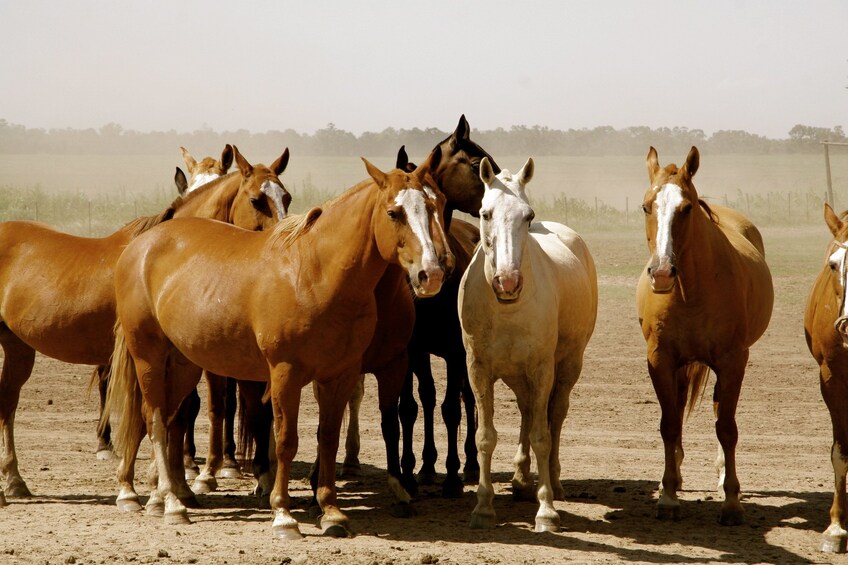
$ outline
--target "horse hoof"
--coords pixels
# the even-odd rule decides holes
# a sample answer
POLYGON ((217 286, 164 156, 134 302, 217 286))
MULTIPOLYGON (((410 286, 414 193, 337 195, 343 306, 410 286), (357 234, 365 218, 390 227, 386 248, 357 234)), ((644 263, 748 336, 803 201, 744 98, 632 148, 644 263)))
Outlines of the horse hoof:
POLYGON ((340 478, 345 479, 349 479, 358 478, 362 476, 362 471, 361 466, 359 460, 355 461, 345 461, 343 464, 341 473, 340 478))
POLYGON ((464 485, 462 481, 458 476, 454 476, 445 479, 442 486, 442 498, 451 499, 455 499, 462 498, 464 491, 464 485))
POLYGON ((558 521, 548 519, 536 518, 534 532, 547 532, 558 533, 560 530, 560 526, 558 521))
POLYGON ((213 478, 208 478, 204 479, 198 478, 193 481, 191 488, 192 492, 196 494, 207 494, 216 490, 217 490, 217 481, 213 478))
POLYGON ((220 470, 219 475, 221 478, 232 479, 239 479, 243 476, 239 468, 235 467, 225 467, 220 470))
POLYGON ((322 526, 322 535, 328 537, 341 538, 345 538, 352 537, 352 535, 346 527, 342 524, 337 523, 333 523, 326 526, 322 526))
POLYGON ((679 504, 675 505, 658 505, 657 507, 656 518, 662 520, 671 520, 676 521, 680 519, 680 509, 679 504))
POLYGON ((26 485, 22 480, 18 479, 7 486, 5 490, 5 496, 12 498, 28 498, 33 496, 30 491, 26 485))
POLYGON ((485 515, 476 513, 472 513, 471 520, 469 526, 473 529, 493 529, 496 524, 496 518, 494 514, 490 515, 485 515))
POLYGON ((721 525, 728 526, 736 526, 744 524, 744 513, 739 509, 722 509, 719 516, 718 521, 721 525))
POLYGON ((417 475, 417 484, 428 486, 436 484, 437 476, 435 471, 420 471, 417 475))
POLYGON ((126 499, 122 499, 116 500, 116 505, 120 512, 139 512, 143 508, 139 502, 138 498, 130 498, 126 499))
POLYGON ((102 461, 111 461, 114 457, 114 453, 109 449, 101 449, 96 452, 96 456, 97 460, 102 461))
POLYGON ((304 537, 301 533, 296 525, 294 526, 272 526, 272 536, 276 539, 287 541, 292 540, 300 540, 304 537))
POLYGON ((480 475, 479 469, 465 469, 463 473, 463 479, 464 483, 470 485, 474 484, 478 484, 480 475))
POLYGON ((180 525, 189 524, 191 523, 186 510, 164 513, 164 521, 166 525, 180 525))
POLYGON ((390 514, 392 517, 404 519, 409 518, 415 515, 415 511, 412 505, 408 503, 404 502, 396 502, 391 505, 390 510, 390 514))
POLYGON ((152 503, 154 504, 148 503, 145 507, 145 512, 147 516, 156 517, 162 517, 164 514, 164 502, 152 503))
POLYGON ((820 546, 820 551, 830 553, 845 553, 848 548, 848 539, 844 536, 832 536, 826 534, 822 536, 822 540, 820 546))
POLYGON ((192 468, 186 467, 184 472, 185 478, 188 481, 196 479, 199 475, 199 468, 192 468))

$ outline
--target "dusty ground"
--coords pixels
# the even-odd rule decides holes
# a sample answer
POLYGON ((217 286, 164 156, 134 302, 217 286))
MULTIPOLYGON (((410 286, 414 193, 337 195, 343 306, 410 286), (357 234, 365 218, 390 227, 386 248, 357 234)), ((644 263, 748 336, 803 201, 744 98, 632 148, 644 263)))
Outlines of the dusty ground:
MULTIPOLYGON (((115 507, 114 463, 94 459, 95 395, 86 396, 89 369, 39 357, 32 379, 24 389, 16 427, 22 473, 36 497, 26 500, 13 499, 0 512, 0 563, 364 563, 368 564, 453 563, 700 563, 704 562, 767 563, 847 562, 848 558, 818 553, 819 536, 826 526, 833 481, 829 460, 830 424, 818 389, 817 370, 804 345, 802 329, 804 299, 819 266, 828 234, 823 226, 765 231, 778 299, 769 331, 753 349, 738 412, 740 436, 738 457, 747 523, 738 527, 722 527, 716 522, 721 498, 715 491, 713 464, 716 447, 709 401, 700 406, 684 426, 684 484, 682 516, 678 522, 659 522, 653 517, 657 483, 662 471, 659 409, 644 366, 644 345, 636 323, 633 302, 636 276, 646 255, 640 233, 586 235, 600 269, 601 307, 596 332, 587 352, 584 373, 575 390, 563 440, 563 480, 568 500, 557 504, 565 530, 558 534, 535 534, 532 530, 535 503, 513 503, 509 489, 519 419, 511 393, 502 386, 495 413, 500 438, 494 463, 499 527, 492 531, 474 531, 466 527, 476 499, 472 486, 461 500, 441 500, 437 488, 425 488, 415 504, 419 515, 401 520, 390 516, 373 380, 369 380, 363 423, 364 478, 340 483, 340 497, 358 535, 348 540, 324 539, 305 512, 308 462, 314 455, 315 406, 307 394, 301 421, 301 444, 293 487, 305 540, 285 543, 270 538, 271 513, 250 496, 251 480, 221 480, 221 491, 201 497, 202 509, 191 511, 192 525, 172 527, 142 514, 121 514, 115 507)), ((438 426, 440 446, 444 446, 444 431, 438 426)), ((200 429, 201 445, 205 445, 205 425, 200 429)), ((148 493, 139 478, 141 495, 148 493)))

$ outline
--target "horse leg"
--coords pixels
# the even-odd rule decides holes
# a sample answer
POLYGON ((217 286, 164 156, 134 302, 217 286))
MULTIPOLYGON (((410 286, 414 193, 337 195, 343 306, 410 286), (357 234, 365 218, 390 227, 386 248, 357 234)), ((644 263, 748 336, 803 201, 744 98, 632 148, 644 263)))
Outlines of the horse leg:
POLYGON ((724 486, 725 500, 721 508, 719 522, 724 525, 738 525, 744 522, 743 509, 739 501, 740 486, 736 472, 735 450, 738 438, 738 430, 735 419, 735 414, 748 357, 748 350, 728 354, 718 361, 715 368, 718 390, 718 413, 716 423, 716 433, 724 454, 725 466, 725 477, 724 486))
POLYGON ((466 365, 464 359, 464 349, 462 354, 456 362, 456 369, 461 371, 462 375, 462 400, 464 405, 466 418, 466 432, 464 445, 465 459, 465 463, 463 467, 463 476, 465 484, 476 484, 479 480, 480 471, 477 456, 477 451, 475 439, 475 435, 477 427, 476 405, 473 392, 471 388, 466 365))
POLYGON ((173 487, 175 493, 183 504, 188 508, 199 508, 200 505, 194 493, 186 481, 184 470, 184 446, 183 442, 188 424, 191 419, 191 397, 186 397, 181 404, 176 415, 168 427, 168 463, 174 483, 173 487))
MULTIPOLYGON (((530 411, 531 407, 529 402, 517 402, 520 414, 519 442, 513 460, 515 471, 511 483, 513 499, 517 501, 535 501, 536 491, 531 471, 530 451, 531 447, 530 434, 532 427, 532 415, 530 411)), ((529 397, 530 393, 517 387, 515 391, 516 397, 522 399, 529 397)))
POLYGON ((392 507, 392 515, 401 518, 410 517, 413 513, 411 506, 411 495, 405 489, 401 480, 400 455, 398 449, 398 445, 400 437, 399 416, 399 399, 408 367, 408 357, 405 352, 386 366, 375 372, 377 378, 379 405, 381 416, 381 428, 386 450, 388 481, 390 491, 394 494, 396 502, 392 507))
POLYGON ((681 481, 677 458, 678 448, 682 442, 682 421, 679 406, 679 390, 677 380, 678 374, 670 359, 662 358, 657 354, 648 358, 648 369, 661 411, 660 433, 663 440, 665 465, 661 484, 660 495, 657 505, 657 519, 678 519, 680 503, 677 497, 677 489, 681 481))
POLYGON ((438 456, 434 435, 434 418, 436 402, 436 392, 434 379, 432 373, 429 354, 423 353, 415 365, 415 372, 418 377, 418 393, 424 417, 424 445, 422 451, 422 464, 418 474, 418 483, 424 485, 431 485, 436 483, 436 473, 435 466, 438 456))
POLYGON ((497 432, 494 426, 493 414, 494 410, 494 383, 487 368, 480 366, 476 361, 469 365, 469 374, 480 416, 475 436, 480 467, 480 477, 477 493, 477 503, 472 513, 470 527, 475 529, 494 528, 496 524, 496 515, 493 505, 494 491, 491 479, 491 464, 493 452, 497 443, 497 432))
POLYGON ((848 452, 843 451, 848 444, 848 411, 843 404, 847 392, 844 378, 835 378, 828 364, 823 362, 820 368, 820 387, 822 396, 827 406, 832 425, 833 439, 831 450, 831 460, 834 476, 834 491, 832 504, 830 508, 830 524, 823 534, 820 547, 821 551, 833 553, 845 553, 848 545, 848 531, 843 527, 846 517, 846 473, 848 473, 848 452))
POLYGON ((192 489, 196 494, 203 494, 211 492, 217 489, 216 475, 221 468, 223 460, 223 435, 226 394, 226 378, 204 370, 208 388, 208 416, 210 424, 209 435, 209 446, 205 465, 203 469, 193 482, 192 489))
POLYGON ((442 497, 447 498, 460 498, 463 494, 464 484, 459 475, 460 462, 458 452, 458 432, 462 417, 461 398, 463 382, 467 380, 467 371, 463 360, 451 359, 447 363, 447 381, 445 397, 441 407, 442 416, 446 427, 448 451, 446 461, 446 476, 442 486, 442 497))
POLYGON ((348 426, 345 444, 345 456, 342 467, 342 478, 348 478, 359 477, 362 473, 359 457, 360 451, 360 438, 359 417, 361 404, 364 397, 365 387, 365 376, 363 373, 360 378, 348 404, 349 410, 348 426))
POLYGON ((551 434, 551 453, 550 457, 551 481, 554 500, 565 501, 565 493, 561 483, 560 443, 563 425, 570 407, 570 394, 582 371, 582 353, 572 359, 566 358, 558 364, 556 372, 556 379, 551 396, 551 401, 549 407, 549 414, 551 434))
POLYGON ((219 475, 223 478, 237 479, 242 477, 241 469, 236 458, 236 443, 234 437, 235 417, 237 408, 236 379, 230 378, 226 378, 224 426, 223 435, 223 458, 222 465, 219 475))
POLYGON ((410 362, 403 382, 399 404, 399 417, 401 422, 403 439, 402 443, 401 470, 402 468, 401 481, 403 488, 414 497, 418 495, 418 487, 414 472, 416 461, 413 442, 414 438, 414 426, 417 419, 419 408, 414 396, 413 389, 414 374, 412 369, 413 363, 413 355, 410 351, 410 362))
MULTIPOLYGON (((97 431, 98 445, 96 452, 96 456, 98 460, 110 460, 113 456, 113 448, 111 438, 111 426, 108 420, 98 427, 97 431)), ((99 396, 100 402, 100 417, 98 421, 102 422, 103 411, 105 407, 110 367, 107 365, 99 365, 93 370, 92 381, 96 379, 98 383, 99 396)))
POLYGON ((276 441, 276 453, 278 462, 274 485, 270 497, 270 505, 275 514, 272 526, 272 533, 274 537, 288 540, 303 539, 297 522, 290 512, 290 496, 288 490, 292 462, 298 447, 297 425, 301 391, 300 383, 290 377, 291 367, 283 365, 281 369, 275 369, 271 376, 271 389, 276 441))
POLYGON ((0 328, 0 341, 5 357, 0 375, 0 480, 5 479, 5 495, 11 498, 32 496, 19 472, 14 437, 14 423, 22 386, 29 379, 34 365, 35 351, 16 336, 3 324, 0 328))
POLYGON ((184 475, 186 480, 190 480, 195 479, 198 475, 200 470, 198 465, 195 460, 196 452, 196 446, 194 436, 195 421, 199 414, 201 403, 199 395, 196 390, 189 394, 186 400, 187 408, 186 416, 188 420, 186 428, 186 433, 184 443, 184 475))
POLYGON ((257 483, 252 494, 264 498, 270 495, 274 480, 271 468, 269 449, 273 419, 273 414, 271 404, 261 402, 267 384, 263 382, 247 381, 238 381, 240 404, 239 433, 239 441, 240 449, 246 454, 253 452, 253 473, 257 483))
MULTIPOLYGON (((116 505, 121 512, 136 512, 142 509, 139 499, 134 487, 135 465, 139 448, 146 431, 145 418, 139 418, 128 432, 125 441, 127 445, 121 448, 122 454, 117 469, 117 478, 119 485, 119 492, 116 499, 116 505)), ((125 421, 122 425, 128 425, 125 421)))
MULTIPOLYGON (((683 482, 681 469, 685 454, 682 442, 682 427, 685 416, 686 407, 690 392, 689 389, 689 379, 686 366, 677 370, 677 376, 676 380, 677 386, 677 404, 681 429, 675 448, 674 456, 674 460, 676 467, 676 472, 677 482, 674 487, 675 492, 679 492, 683 487, 683 482)), ((694 390, 692 393, 697 394, 694 390)))
POLYGON ((348 519, 338 506, 335 479, 335 467, 341 426, 345 408, 360 377, 358 369, 340 375, 326 383, 318 383, 319 394, 318 398, 319 406, 318 451, 320 463, 318 473, 316 497, 323 514, 320 519, 320 526, 324 535, 335 537, 347 537, 351 535, 348 525, 348 519))

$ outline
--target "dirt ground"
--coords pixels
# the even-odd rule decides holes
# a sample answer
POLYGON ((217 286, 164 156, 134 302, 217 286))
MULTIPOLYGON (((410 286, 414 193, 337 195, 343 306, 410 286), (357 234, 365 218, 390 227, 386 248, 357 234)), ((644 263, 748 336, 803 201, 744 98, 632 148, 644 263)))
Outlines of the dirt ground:
MULTIPOLYGON (((823 563, 848 563, 848 558, 820 553, 817 544, 827 524, 833 479, 829 460, 830 424, 818 387, 817 369, 805 346, 802 328, 804 301, 822 258, 828 232, 820 226, 764 231, 778 297, 769 330, 752 351, 737 417, 739 427, 738 468, 747 523, 726 528, 716 523, 722 496, 716 492, 715 458, 716 446, 710 402, 704 402, 685 424, 681 520, 665 523, 654 519, 656 488, 663 468, 658 405, 645 368, 644 343, 636 322, 634 299, 636 277, 646 255, 640 233, 586 235, 600 271, 600 309, 596 331, 587 351, 583 376, 574 391, 564 434, 562 479, 568 500, 557 503, 564 531, 555 535, 533 533, 534 503, 512 501, 509 485, 518 430, 518 412, 510 390, 497 388, 496 423, 500 435, 493 465, 499 526, 491 531, 469 530, 468 523, 476 499, 473 485, 460 500, 442 500, 438 487, 424 487, 415 504, 417 515, 406 520, 391 517, 373 378, 368 381, 362 422, 364 477, 339 483, 340 500, 357 535, 350 539, 325 539, 306 513, 308 463, 314 456, 315 404, 305 393, 293 486, 304 541, 282 542, 271 538, 271 512, 250 495, 252 479, 220 479, 220 491, 199 497, 203 508, 189 511, 193 524, 173 527, 143 514, 123 514, 115 508, 115 462, 95 459, 96 394, 86 394, 90 369, 39 357, 31 381, 24 387, 16 427, 21 470, 35 496, 29 500, 13 499, 0 512, 0 563, 288 563, 439 564, 586 563, 823 563)), ((439 469, 444 469, 445 435, 438 415, 439 469)), ((202 417, 198 440, 204 452, 207 425, 202 417)), ((144 442, 139 476, 145 469, 149 451, 144 442)), ((148 491, 141 475, 137 481, 144 502, 148 491)), ((437 363, 437 376, 444 378, 444 367, 437 363)))

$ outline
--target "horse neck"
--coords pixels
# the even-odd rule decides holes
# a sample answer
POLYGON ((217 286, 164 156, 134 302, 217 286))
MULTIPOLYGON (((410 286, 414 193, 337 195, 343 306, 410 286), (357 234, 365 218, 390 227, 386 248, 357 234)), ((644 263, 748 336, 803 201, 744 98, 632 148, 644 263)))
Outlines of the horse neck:
POLYGON ((678 282, 684 295, 689 296, 700 295, 704 292, 712 291, 716 288, 708 282, 715 271, 715 257, 726 245, 722 245, 722 241, 727 244, 727 240, 720 228, 712 221, 707 213, 698 205, 697 210, 693 210, 692 225, 687 236, 690 240, 686 242, 685 252, 681 253, 677 264, 678 270, 678 282))
POLYGON ((378 248, 375 233, 374 212, 379 192, 370 182, 363 182, 329 203, 322 206, 323 212, 311 229, 295 240, 293 253, 301 264, 308 260, 318 267, 322 276, 319 284, 332 289, 334 297, 357 295, 372 296, 377 283, 385 273, 390 262, 382 257, 378 248))
POLYGON ((241 175, 229 174, 196 189, 183 199, 179 206, 175 207, 173 217, 197 217, 229 222, 234 201, 241 184, 241 175))

